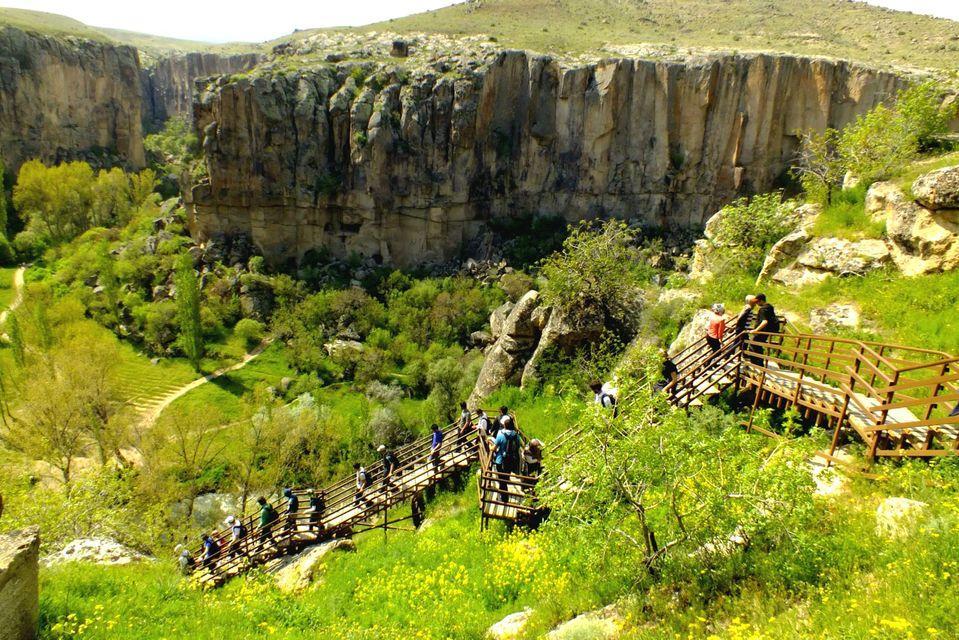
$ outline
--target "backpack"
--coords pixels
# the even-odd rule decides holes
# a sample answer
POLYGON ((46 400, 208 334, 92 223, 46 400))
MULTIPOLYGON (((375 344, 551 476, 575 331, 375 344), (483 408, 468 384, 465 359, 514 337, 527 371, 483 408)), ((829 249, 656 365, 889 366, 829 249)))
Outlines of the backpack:
POLYGON ((518 433, 512 430, 512 435, 506 435, 506 447, 504 452, 503 461, 504 466, 510 469, 518 469, 520 460, 520 439, 518 433))
POLYGON ((246 527, 242 523, 238 523, 234 528, 236 531, 236 536, 238 540, 243 538, 248 534, 246 527))

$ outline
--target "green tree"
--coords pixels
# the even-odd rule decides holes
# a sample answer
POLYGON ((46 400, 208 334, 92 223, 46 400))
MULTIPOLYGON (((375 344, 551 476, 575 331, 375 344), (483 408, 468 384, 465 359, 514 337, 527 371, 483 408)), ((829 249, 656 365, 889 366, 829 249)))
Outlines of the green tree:
MULTIPOLYGON (((153 195, 158 183, 156 174, 152 169, 148 168, 134 174, 130 174, 128 178, 129 182, 129 189, 131 205, 134 207, 141 207, 153 195)), ((120 222, 125 222, 129 220, 123 220, 120 222)))
POLYGON ((928 80, 908 87, 897 95, 896 110, 903 123, 903 127, 909 137, 915 139, 920 151, 934 146, 936 138, 948 132, 951 122, 959 111, 959 102, 953 101, 947 104, 943 101, 948 92, 941 83, 934 80, 928 80))
POLYGON ((178 261, 176 268, 174 279, 176 290, 175 296, 176 300, 179 331, 178 344, 195 369, 199 369, 200 363, 204 350, 203 333, 200 310, 200 296, 199 281, 196 275, 191 258, 188 254, 184 254, 178 261))
POLYGON ((833 193, 841 188, 846 170, 845 162, 838 148, 840 133, 836 129, 828 128, 821 133, 809 131, 802 134, 800 149, 792 173, 800 182, 809 199, 827 205, 832 203, 833 193))
POLYGON ((5 167, 1 159, 0 162, 0 235, 6 237, 9 222, 8 217, 7 199, 5 183, 5 167))
POLYGON ((130 179, 120 168, 113 168, 109 170, 100 170, 91 188, 91 204, 90 223, 94 226, 110 226, 126 220, 130 214, 131 206, 130 179))
POLYGON ((914 158, 918 151, 918 141, 916 129, 909 126, 896 110, 883 105, 879 105, 843 129, 838 141, 838 149, 847 169, 866 183, 870 183, 888 176, 891 170, 914 158))
POLYGON ((31 160, 21 166, 13 193, 13 202, 30 229, 44 234, 56 242, 67 241, 90 227, 94 180, 93 170, 87 163, 78 161, 47 167, 39 160, 31 160))
POLYGON ((597 312, 605 316, 605 320, 623 327, 631 326, 634 318, 635 301, 642 285, 646 283, 651 275, 651 269, 645 261, 641 260, 636 246, 637 234, 624 221, 610 220, 597 226, 585 222, 573 230, 564 242, 562 250, 545 259, 541 264, 541 275, 545 277, 546 283, 542 290, 542 298, 547 304, 566 309, 574 322, 597 312))

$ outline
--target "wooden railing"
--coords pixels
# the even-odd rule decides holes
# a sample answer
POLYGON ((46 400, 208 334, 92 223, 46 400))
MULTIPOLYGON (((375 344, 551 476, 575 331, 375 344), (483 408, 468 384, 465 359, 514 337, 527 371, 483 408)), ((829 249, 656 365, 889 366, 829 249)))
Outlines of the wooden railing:
POLYGON ((202 548, 197 554, 201 579, 216 583, 229 576, 303 545, 312 544, 351 534, 355 526, 399 503, 415 497, 425 489, 474 461, 477 454, 477 440, 474 433, 459 437, 459 423, 443 429, 444 437, 437 456, 431 450, 431 435, 394 450, 400 464, 386 479, 382 460, 364 466, 370 479, 362 494, 358 494, 355 483, 355 475, 348 476, 320 490, 325 495, 325 509, 318 515, 311 511, 308 499, 311 490, 295 489, 299 504, 296 512, 288 515, 285 499, 271 502, 280 517, 265 529, 258 526, 258 516, 249 514, 242 519, 248 533, 239 545, 231 547, 231 529, 226 528, 212 534, 221 549, 210 558, 204 559, 202 548))
POLYGON ((529 524, 534 524, 542 510, 534 493, 539 480, 537 476, 525 475, 519 470, 512 472, 503 472, 496 470, 494 462, 495 448, 493 443, 489 438, 481 437, 478 442, 478 455, 480 470, 477 486, 478 496, 481 512, 481 527, 486 528, 490 520, 497 519, 529 524))

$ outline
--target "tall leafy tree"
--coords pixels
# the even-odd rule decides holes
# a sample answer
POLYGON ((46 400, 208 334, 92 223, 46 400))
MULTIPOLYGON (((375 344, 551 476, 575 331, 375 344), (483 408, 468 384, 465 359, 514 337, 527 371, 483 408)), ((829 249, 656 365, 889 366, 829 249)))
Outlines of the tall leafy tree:
POLYGON ((199 281, 193 267, 192 258, 188 255, 183 255, 177 262, 175 277, 177 316, 179 327, 179 346, 195 368, 199 369, 200 361, 204 351, 204 346, 200 310, 200 292, 199 281))

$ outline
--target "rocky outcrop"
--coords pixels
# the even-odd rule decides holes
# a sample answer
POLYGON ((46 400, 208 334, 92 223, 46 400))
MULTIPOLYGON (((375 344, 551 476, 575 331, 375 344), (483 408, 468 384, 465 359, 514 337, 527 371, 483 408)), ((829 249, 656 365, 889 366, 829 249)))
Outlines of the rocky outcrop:
POLYGON ((523 637, 523 633, 528 622, 533 613, 532 609, 526 608, 521 611, 510 614, 489 627, 486 636, 489 640, 517 640, 523 637))
POLYGON ((919 177, 913 184, 913 192, 925 194, 920 201, 911 200, 897 185, 890 183, 876 183, 870 187, 866 200, 866 210, 873 219, 885 221, 888 244, 894 264, 905 276, 911 276, 946 271, 959 268, 959 209, 929 208, 922 201, 937 206, 959 200, 959 183, 950 178, 953 173, 959 174, 959 166, 932 172, 919 177))
POLYGON ((912 185, 912 191, 918 203, 927 209, 935 211, 942 209, 959 209, 959 165, 936 170, 919 177, 912 185))
POLYGON ((38 575, 39 531, 37 527, 0 535, 0 622, 0 640, 32 640, 37 637, 39 613, 39 586, 38 575))
POLYGON ((503 384, 516 384, 520 382, 523 368, 536 346, 539 334, 532 322, 531 317, 539 302, 538 291, 532 290, 523 295, 509 310, 504 319, 494 321, 493 318, 503 315, 506 305, 494 311, 491 323, 495 341, 488 351, 470 399, 471 406, 490 395, 503 384))
POLYGON ((197 79, 226 74, 233 74, 248 71, 264 60, 264 55, 254 53, 229 55, 200 52, 193 52, 184 54, 175 54, 159 58, 152 64, 141 72, 144 123, 156 128, 171 116, 181 116, 192 117, 193 94, 197 79))
POLYGON ((71 541, 59 552, 44 557, 43 562, 44 566, 51 566, 69 562, 88 562, 106 565, 123 565, 150 559, 149 557, 125 546, 115 540, 108 538, 83 538, 71 541))
POLYGON ((895 93, 905 82, 895 75, 843 62, 769 55, 727 56, 678 62, 623 59, 571 67, 549 57, 504 50, 478 59, 448 55, 416 68, 349 62, 322 64, 312 69, 260 71, 243 78, 210 82, 194 104, 194 123, 202 142, 209 178, 192 191, 198 232, 247 232, 272 262, 302 258, 308 250, 323 247, 339 258, 354 252, 399 266, 445 260, 479 236, 490 218, 537 214, 560 214, 570 221, 611 214, 661 226, 700 227, 708 214, 741 193, 769 190, 795 154, 799 131, 842 125, 895 93))
POLYGON ((712 313, 707 309, 699 309, 694 314, 690 320, 682 326, 677 336, 670 345, 668 350, 671 355, 675 355, 682 351, 701 339, 705 336, 712 313))
POLYGON ((604 331, 603 316, 588 308, 574 320, 566 310, 547 307, 540 307, 534 311, 532 318, 533 324, 541 333, 535 349, 523 369, 521 383, 523 387, 539 382, 541 378, 539 369, 543 361, 553 352, 568 353, 573 351, 579 346, 596 340, 604 331))
POLYGON ((278 590, 284 593, 297 593, 306 589, 318 579, 329 554, 335 551, 344 551, 351 552, 356 550, 354 542, 349 539, 338 539, 313 546, 295 555, 282 557, 267 566, 266 571, 274 574, 278 590))
POLYGON ((15 172, 25 160, 36 158, 49 162, 78 158, 89 159, 101 164, 123 162, 138 168, 144 164, 142 138, 138 51, 130 47, 76 38, 38 35, 7 26, 0 28, 0 155, 8 170, 15 172))
POLYGON ((877 507, 876 516, 876 529, 878 535, 894 539, 906 537, 915 531, 920 521, 926 516, 929 507, 927 503, 902 497, 888 497, 877 507))
POLYGON ((575 640, 579 638, 589 638, 593 640, 607 640, 617 638, 625 625, 625 621, 615 605, 610 605, 601 609, 582 614, 566 622, 552 630, 546 635, 547 640, 575 640))
POLYGON ((817 333, 834 333, 836 329, 857 329, 860 325, 860 312, 857 306, 853 304, 845 304, 836 303, 823 307, 810 309, 809 324, 811 329, 817 333))

